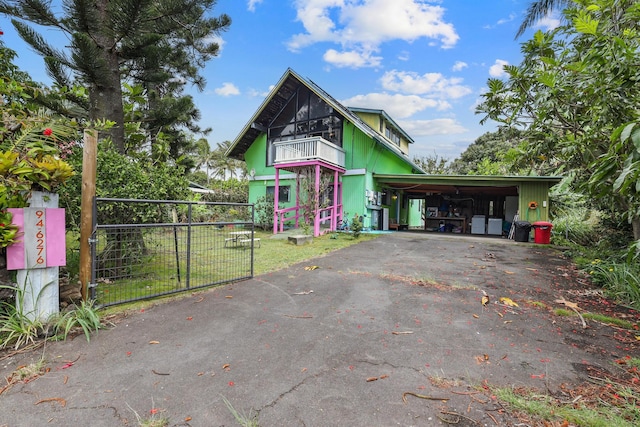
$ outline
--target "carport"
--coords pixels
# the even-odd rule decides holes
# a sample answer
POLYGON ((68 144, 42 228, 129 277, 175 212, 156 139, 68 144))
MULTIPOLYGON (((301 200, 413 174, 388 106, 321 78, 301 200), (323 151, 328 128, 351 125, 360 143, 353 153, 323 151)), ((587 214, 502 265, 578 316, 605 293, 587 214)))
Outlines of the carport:
POLYGON ((406 225, 410 229, 422 229, 426 231, 443 231, 462 233, 501 235, 508 230, 514 220, 535 221, 549 221, 549 189, 560 181, 562 177, 532 176, 481 176, 459 175, 423 175, 413 174, 399 175, 373 174, 376 183, 386 194, 390 195, 389 223, 406 225))

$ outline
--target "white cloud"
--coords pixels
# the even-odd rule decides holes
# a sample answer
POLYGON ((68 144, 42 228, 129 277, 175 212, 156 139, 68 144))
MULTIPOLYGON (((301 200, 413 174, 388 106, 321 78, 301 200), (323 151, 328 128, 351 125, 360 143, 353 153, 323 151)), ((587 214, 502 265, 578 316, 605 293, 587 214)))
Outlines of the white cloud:
POLYGON ((466 133, 469 130, 453 119, 443 118, 441 119, 425 120, 405 121, 399 122, 400 126, 408 133, 413 136, 447 135, 460 134, 466 133))
POLYGON ((358 52, 353 50, 340 52, 333 49, 328 49, 323 56, 323 59, 327 62, 339 68, 346 67, 354 68, 369 67, 378 67, 381 63, 382 57, 376 56, 372 56, 372 52, 358 52))
POLYGON ((219 95, 222 96, 226 97, 235 95, 239 95, 240 93, 239 89, 232 83, 228 82, 225 82, 221 87, 214 89, 214 92, 219 95))
POLYGON ((460 71, 463 69, 468 67, 468 64, 462 61, 456 61, 452 68, 452 71, 460 71))
POLYGON ((427 108, 435 108, 441 110, 451 108, 447 102, 425 98, 415 95, 390 94, 384 93, 370 93, 365 95, 357 95, 340 102, 350 107, 355 107, 375 109, 381 109, 388 113, 392 118, 405 118, 410 116, 427 108))
POLYGON ((506 18, 499 19, 496 23, 497 24, 490 25, 486 25, 482 28, 488 29, 492 29, 497 27, 498 26, 511 22, 515 19, 516 19, 517 15, 512 13, 506 18))
POLYGON ((256 5, 262 3, 263 0, 248 0, 248 5, 247 7, 249 11, 254 12, 255 10, 256 5))
POLYGON ((262 91, 255 89, 249 89, 246 93, 249 97, 253 98, 254 97, 262 98, 266 98, 270 93, 275 86, 276 85, 270 85, 266 91, 262 91))
POLYGON ((507 75, 503 68, 505 65, 509 65, 508 61, 497 59, 494 64, 489 69, 489 74, 491 77, 498 78, 504 77, 507 75))
POLYGON ((404 61, 408 61, 410 58, 410 52, 406 51, 401 51, 397 56, 398 60, 404 61))
POLYGON ((546 31, 552 30, 560 26, 561 22, 559 18, 552 16, 549 15, 545 17, 536 22, 537 23, 533 26, 536 28, 540 28, 546 31))
POLYGON ((393 70, 384 74, 380 80, 383 87, 388 90, 410 94, 435 96, 439 98, 454 99, 462 97, 471 93, 472 91, 469 87, 462 85, 462 78, 445 78, 441 73, 426 73, 420 76, 418 73, 393 70))
POLYGON ((297 20, 301 22, 306 32, 293 35, 288 44, 289 50, 296 51, 315 43, 328 42, 340 44, 345 52, 376 52, 381 44, 393 40, 403 40, 410 42, 423 38, 438 41, 442 48, 452 48, 457 42, 459 37, 452 24, 445 22, 443 18, 445 9, 436 5, 427 4, 421 0, 296 0, 297 20))

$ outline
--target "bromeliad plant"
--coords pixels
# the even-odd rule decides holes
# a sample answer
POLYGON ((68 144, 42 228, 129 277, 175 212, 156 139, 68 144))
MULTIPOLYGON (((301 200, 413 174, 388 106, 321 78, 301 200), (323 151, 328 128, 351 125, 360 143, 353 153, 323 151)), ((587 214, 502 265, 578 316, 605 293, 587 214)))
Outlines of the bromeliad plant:
POLYGON ((50 191, 73 175, 73 169, 60 157, 62 149, 77 140, 77 123, 73 120, 53 116, 51 111, 36 107, 34 100, 43 95, 44 89, 31 81, 27 74, 20 71, 12 62, 16 52, 5 47, 0 39, 0 137, 0 225, 0 244, 0 248, 8 246, 16 240, 15 227, 11 226, 11 216, 6 212, 6 208, 19 208, 25 206, 31 190, 45 190, 50 191))
POLYGON ((4 211, 0 211, 0 248, 2 248, 15 243, 18 231, 18 227, 12 224, 12 216, 10 212, 4 211))

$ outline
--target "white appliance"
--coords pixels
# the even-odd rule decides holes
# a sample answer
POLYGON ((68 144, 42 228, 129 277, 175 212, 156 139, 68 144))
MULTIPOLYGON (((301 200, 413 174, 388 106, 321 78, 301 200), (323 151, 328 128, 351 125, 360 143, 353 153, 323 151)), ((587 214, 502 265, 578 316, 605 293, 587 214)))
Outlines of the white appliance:
POLYGON ((387 208, 383 208, 382 211, 382 230, 387 231, 389 230, 389 209, 387 208))
POLYGON ((474 234, 485 234, 485 216, 483 215, 475 215, 472 217, 471 226, 471 233, 474 234))
POLYGON ((492 235, 501 235, 502 233, 502 219, 500 218, 489 218, 488 221, 487 234, 492 235))

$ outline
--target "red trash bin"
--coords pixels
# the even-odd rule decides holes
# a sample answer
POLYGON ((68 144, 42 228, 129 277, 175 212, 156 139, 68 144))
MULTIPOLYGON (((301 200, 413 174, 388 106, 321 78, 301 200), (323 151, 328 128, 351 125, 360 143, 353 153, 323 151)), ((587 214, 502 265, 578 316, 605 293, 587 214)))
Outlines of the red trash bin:
POLYGON ((532 223, 532 228, 534 228, 534 242, 537 244, 550 244, 551 230, 553 226, 551 223, 544 221, 540 221, 532 223))

